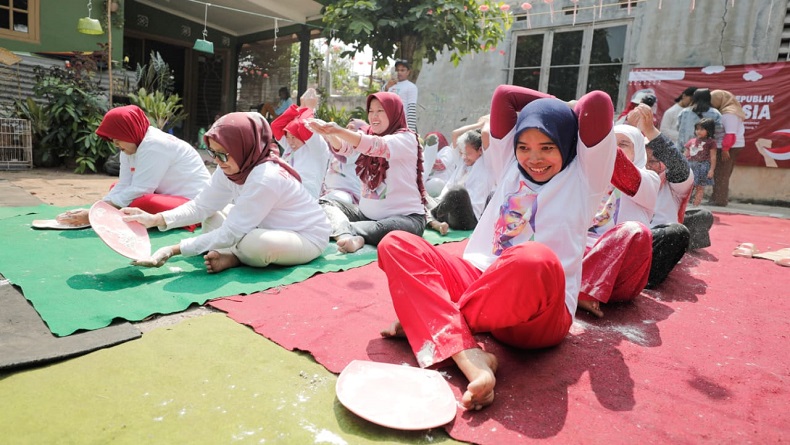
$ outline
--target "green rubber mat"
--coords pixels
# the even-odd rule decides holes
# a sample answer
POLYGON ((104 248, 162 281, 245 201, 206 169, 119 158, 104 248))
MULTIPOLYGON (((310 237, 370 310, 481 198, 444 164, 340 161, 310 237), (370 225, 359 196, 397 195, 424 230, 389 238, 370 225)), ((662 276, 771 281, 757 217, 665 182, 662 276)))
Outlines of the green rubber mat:
MULTIPOLYGON (((80 330, 91 330, 107 326, 115 319, 138 321, 154 314, 167 314, 181 311, 193 304, 202 304, 211 299, 240 294, 247 294, 302 281, 318 273, 334 272, 362 266, 376 260, 376 249, 369 245, 352 254, 339 254, 332 243, 322 256, 308 264, 289 267, 272 266, 265 268, 238 267, 215 274, 206 274, 202 256, 173 258, 161 268, 144 268, 132 266, 129 260, 112 251, 98 237, 92 229, 60 231, 31 229, 30 224, 33 219, 51 219, 66 209, 44 205, 39 207, 3 208, 0 214, 0 232, 3 242, 0 251, 0 274, 19 287, 55 335, 66 336, 80 330)), ((164 232, 150 230, 152 250, 177 243, 180 239, 194 235, 182 230, 164 232)), ((435 244, 465 239, 471 232, 453 232, 443 237, 430 230, 425 233, 426 239, 435 244)))

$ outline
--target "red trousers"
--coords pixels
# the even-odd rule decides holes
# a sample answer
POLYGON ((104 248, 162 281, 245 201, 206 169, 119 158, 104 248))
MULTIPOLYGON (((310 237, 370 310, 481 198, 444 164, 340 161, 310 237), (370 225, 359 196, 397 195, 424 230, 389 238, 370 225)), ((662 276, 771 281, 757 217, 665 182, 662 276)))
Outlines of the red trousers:
MULTIPOLYGON (((178 196, 152 193, 150 194, 146 194, 132 201, 129 205, 129 207, 138 208, 150 214, 154 214, 175 208, 191 200, 184 197, 178 196)), ((193 233, 198 225, 194 225, 186 226, 183 228, 193 233)))
POLYGON ((378 265, 386 274, 395 311, 420 366, 427 367, 444 360, 463 350, 479 347, 472 334, 482 332, 489 332, 500 341, 519 348, 543 348, 561 343, 573 320, 565 305, 565 274, 559 259, 547 246, 534 242, 529 242, 507 249, 484 273, 462 258, 441 251, 420 237, 401 231, 395 231, 385 236, 378 246, 378 265))
MULTIPOLYGON (((191 200, 181 196, 161 194, 149 193, 141 196, 133 200, 128 207, 138 208, 150 214, 154 214, 173 209, 191 200)), ((193 233, 200 224, 192 224, 183 228, 193 233)), ((117 181, 109 186, 110 191, 116 186, 117 181)))
POLYGON ((129 207, 133 207, 138 208, 148 213, 154 214, 173 209, 189 201, 189 199, 184 197, 179 196, 151 193, 153 194, 147 194, 135 199, 130 203, 129 207))
POLYGON ((640 294, 647 284, 652 258, 652 233, 643 223, 631 221, 617 225, 602 235, 592 248, 588 249, 583 258, 582 279, 579 299, 594 299, 604 303, 612 301, 630 301, 640 294))

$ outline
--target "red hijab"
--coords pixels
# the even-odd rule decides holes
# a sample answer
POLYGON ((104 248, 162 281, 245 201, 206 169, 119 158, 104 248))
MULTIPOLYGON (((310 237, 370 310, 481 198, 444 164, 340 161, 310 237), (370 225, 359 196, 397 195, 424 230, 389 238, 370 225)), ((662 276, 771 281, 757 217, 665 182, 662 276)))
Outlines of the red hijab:
POLYGON ((434 132, 430 132, 426 134, 424 139, 426 139, 431 135, 436 135, 438 139, 438 150, 440 150, 444 148, 445 147, 450 145, 445 137, 441 132, 435 131, 434 132))
POLYGON ((212 126, 204 135, 204 142, 208 147, 210 138, 222 145, 239 165, 240 171, 227 177, 233 182, 241 185, 245 183, 246 179, 254 167, 265 162, 275 162, 301 182, 301 179, 297 172, 290 166, 279 158, 272 136, 271 128, 265 118, 257 112, 234 112, 225 115, 215 122, 212 126))
POLYGON ((285 131, 291 134, 302 142, 306 142, 312 137, 313 133, 305 124, 305 120, 314 117, 314 111, 309 108, 303 107, 298 109, 299 113, 293 120, 286 125, 285 131))
POLYGON ((135 144, 139 146, 143 140, 150 125, 149 121, 143 110, 135 105, 128 105, 111 109, 105 115, 100 125, 96 130, 96 134, 103 139, 110 141, 114 139, 135 144))
MULTIPOLYGON (((422 149, 417 135, 408 129, 402 101, 397 94, 388 92, 379 92, 367 96, 367 109, 369 110, 373 99, 377 99, 382 105, 389 121, 389 126, 383 133, 375 133, 370 125, 364 129, 366 134, 371 135, 383 136, 406 132, 412 133, 418 146, 417 155, 417 186, 424 203, 425 190, 422 178, 423 168, 422 149)), ((374 190, 386 179, 386 174, 389 164, 387 159, 380 157, 374 157, 360 154, 356 162, 356 173, 369 189, 374 190)))

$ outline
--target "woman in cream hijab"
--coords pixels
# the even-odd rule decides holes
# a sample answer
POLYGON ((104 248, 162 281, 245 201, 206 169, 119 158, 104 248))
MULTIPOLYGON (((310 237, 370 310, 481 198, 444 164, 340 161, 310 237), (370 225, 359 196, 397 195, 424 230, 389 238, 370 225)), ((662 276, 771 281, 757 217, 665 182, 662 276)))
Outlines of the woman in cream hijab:
POLYGON ((720 112, 725 135, 721 144, 717 151, 717 163, 714 175, 714 184, 710 203, 717 206, 727 206, 729 182, 734 165, 738 155, 745 145, 744 130, 745 113, 739 102, 731 92, 723 90, 712 90, 711 95, 711 105, 720 112))

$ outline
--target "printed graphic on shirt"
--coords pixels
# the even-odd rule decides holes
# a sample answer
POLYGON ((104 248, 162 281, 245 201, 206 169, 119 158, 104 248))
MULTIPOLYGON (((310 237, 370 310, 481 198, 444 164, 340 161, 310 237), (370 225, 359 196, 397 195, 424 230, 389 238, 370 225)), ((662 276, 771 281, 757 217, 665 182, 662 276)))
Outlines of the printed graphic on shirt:
POLYGON ((697 155, 697 154, 701 152, 704 146, 704 142, 700 143, 699 143, 691 145, 690 150, 690 156, 693 157, 697 155))
POLYGON ((606 232, 611 227, 617 224, 619 218, 619 214, 622 191, 612 187, 609 191, 603 198, 598 211, 594 217, 591 226, 588 231, 600 235, 606 232))
POLYGON ((537 211, 537 193, 531 190, 524 181, 520 181, 518 190, 511 194, 506 195, 504 203, 500 206, 498 219, 495 224, 492 253, 498 256, 506 249, 526 241, 534 240, 535 224, 535 218, 537 211))
POLYGON ((387 186, 386 182, 382 182, 376 189, 372 190, 368 187, 364 185, 362 192, 362 196, 367 199, 376 200, 381 200, 386 199, 387 190, 387 186))
POLYGON ((336 175, 346 179, 349 176, 346 171, 349 165, 346 157, 336 154, 330 157, 328 171, 328 175, 336 175))

